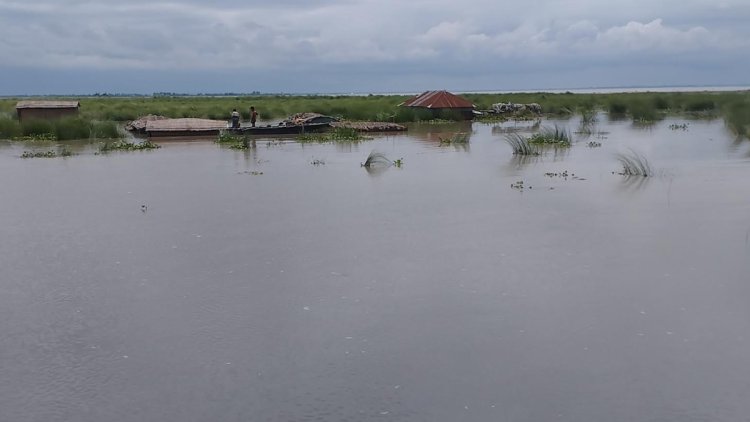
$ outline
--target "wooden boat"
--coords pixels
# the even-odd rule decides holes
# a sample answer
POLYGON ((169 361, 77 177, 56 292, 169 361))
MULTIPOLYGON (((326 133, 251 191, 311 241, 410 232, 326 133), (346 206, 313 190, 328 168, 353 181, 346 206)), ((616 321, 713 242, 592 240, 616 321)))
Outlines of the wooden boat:
POLYGON ((295 135, 299 134, 324 132, 332 128, 329 122, 317 122, 315 123, 291 124, 285 124, 283 123, 275 126, 269 125, 265 126, 230 128, 226 128, 224 132, 239 135, 295 135))

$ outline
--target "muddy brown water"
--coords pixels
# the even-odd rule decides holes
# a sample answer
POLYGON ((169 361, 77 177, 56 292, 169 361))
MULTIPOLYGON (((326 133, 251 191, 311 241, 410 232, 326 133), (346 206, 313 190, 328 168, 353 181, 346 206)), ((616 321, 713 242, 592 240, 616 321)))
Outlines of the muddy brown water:
MULTIPOLYGON (((252 151, 234 151, 206 141, 164 143, 161 150, 95 155, 95 145, 73 145, 71 158, 20 159, 23 150, 48 148, 0 140, 0 421, 176 421, 741 421, 750 416, 750 141, 734 138, 720 121, 667 120, 645 128, 601 117, 593 137, 576 136, 573 147, 524 159, 513 157, 504 137, 507 132, 531 130, 526 123, 421 126, 394 136, 379 135, 359 144, 305 144, 259 140, 252 151), (633 149, 647 157, 656 174, 646 179, 621 177, 615 154, 633 149), (404 164, 369 172, 359 166, 373 149, 404 164), (469 145, 439 145, 439 139, 471 130, 469 145), (668 125, 685 123, 686 131, 668 125)), ((577 128, 577 120, 542 122, 577 128)))

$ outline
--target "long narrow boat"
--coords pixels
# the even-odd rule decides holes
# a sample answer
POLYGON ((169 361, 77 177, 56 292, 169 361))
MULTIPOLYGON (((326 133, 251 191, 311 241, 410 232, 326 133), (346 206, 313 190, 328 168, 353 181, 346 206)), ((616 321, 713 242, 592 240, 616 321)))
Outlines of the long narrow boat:
POLYGON ((331 129, 330 123, 326 122, 321 122, 317 123, 291 124, 281 124, 274 126, 269 125, 265 126, 230 128, 224 129, 228 133, 242 135, 276 135, 314 133, 324 132, 331 129))

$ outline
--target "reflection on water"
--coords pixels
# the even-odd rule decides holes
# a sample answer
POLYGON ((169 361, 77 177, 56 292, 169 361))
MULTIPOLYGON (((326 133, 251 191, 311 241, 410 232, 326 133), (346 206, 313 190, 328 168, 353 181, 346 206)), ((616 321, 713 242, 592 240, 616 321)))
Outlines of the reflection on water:
MULTIPOLYGON (((637 131, 629 121, 597 121, 601 145, 593 149, 577 133, 572 148, 545 149, 540 156, 514 156, 496 125, 417 125, 404 134, 380 135, 360 143, 300 144, 291 139, 257 139, 253 148, 239 152, 208 141, 169 141, 159 150, 99 154, 95 141, 66 144, 74 157, 19 159, 26 148, 57 148, 0 140, 0 373, 1 421, 176 421, 237 420, 560 421, 707 420, 725 422, 744 420, 750 412, 745 393, 750 375, 750 203, 744 193, 750 176, 749 141, 735 139, 720 121, 691 121, 687 130, 670 130, 671 119, 637 131), (658 169, 654 177, 622 177, 615 153, 633 148, 658 169), (373 149, 405 165, 364 169, 361 164, 373 149), (468 144, 440 145, 440 141, 457 133, 471 133, 468 144)), ((577 127, 579 120, 544 120, 543 126, 577 127)))

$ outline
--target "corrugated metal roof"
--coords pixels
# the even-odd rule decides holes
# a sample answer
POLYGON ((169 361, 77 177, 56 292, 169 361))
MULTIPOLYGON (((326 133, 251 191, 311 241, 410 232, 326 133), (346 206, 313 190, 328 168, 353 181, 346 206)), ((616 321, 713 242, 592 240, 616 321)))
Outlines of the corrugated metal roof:
POLYGON ((177 119, 169 119, 148 121, 145 128, 146 132, 179 131, 200 131, 215 130, 227 128, 227 121, 192 118, 179 118, 177 119))
POLYGON ((71 101, 49 100, 25 100, 17 103, 16 105, 16 109, 37 108, 51 109, 64 108, 78 108, 80 105, 79 101, 71 101))
POLYGON ((443 90, 444 91, 427 91, 414 97, 409 99, 400 105, 414 107, 439 108, 475 108, 474 104, 464 98, 443 90))

